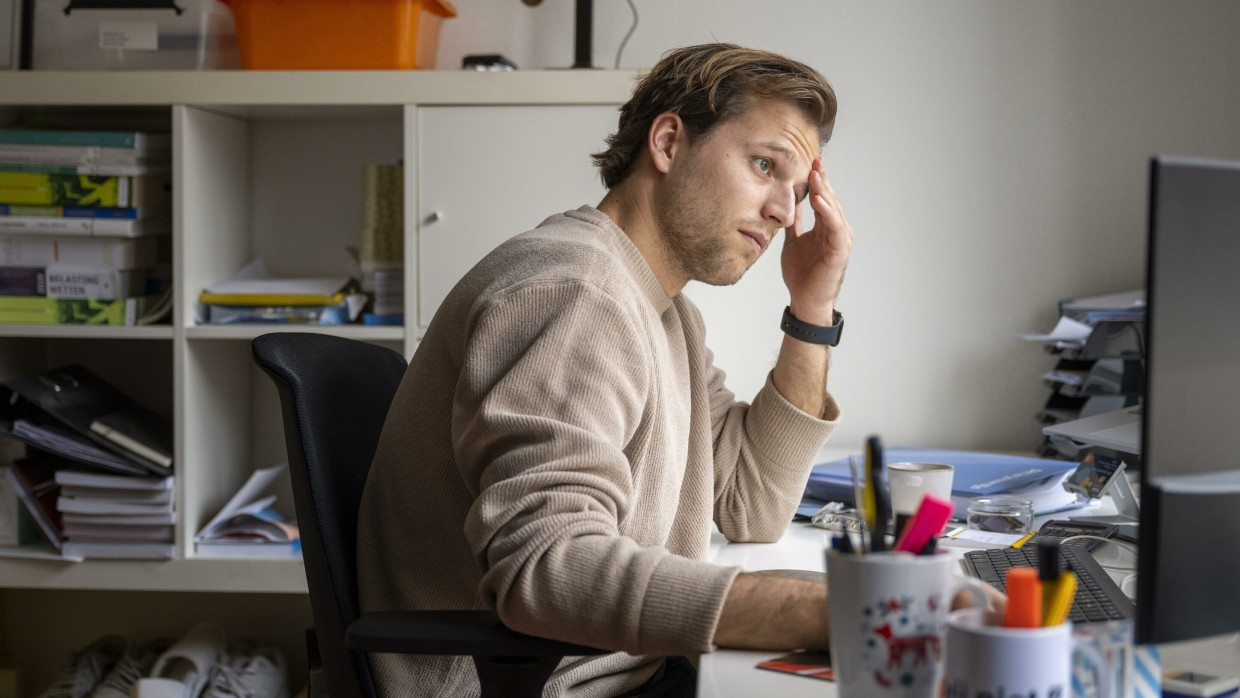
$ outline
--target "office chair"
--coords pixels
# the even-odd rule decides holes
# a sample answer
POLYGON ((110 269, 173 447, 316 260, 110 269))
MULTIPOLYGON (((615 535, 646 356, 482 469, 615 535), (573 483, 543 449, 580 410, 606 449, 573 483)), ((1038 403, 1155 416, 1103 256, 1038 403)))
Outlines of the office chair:
POLYGON ((492 611, 397 611, 360 614, 356 562, 357 517, 363 489, 388 408, 407 367, 404 358, 396 351, 359 341, 315 333, 285 332, 261 335, 251 342, 255 362, 272 378, 279 393, 295 507, 299 524, 314 625, 307 633, 307 651, 311 664, 311 692, 317 695, 323 687, 332 698, 373 698, 377 693, 367 652, 472 656, 484 696, 540 696, 543 684, 564 656, 602 654, 603 650, 521 634, 504 627, 492 611))

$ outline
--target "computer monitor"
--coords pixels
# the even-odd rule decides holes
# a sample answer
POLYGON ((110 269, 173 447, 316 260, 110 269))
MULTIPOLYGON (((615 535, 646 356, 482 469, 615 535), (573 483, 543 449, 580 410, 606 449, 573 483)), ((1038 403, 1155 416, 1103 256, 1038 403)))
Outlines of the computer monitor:
POLYGON ((1155 157, 1151 164, 1148 252, 1147 364, 1142 436, 1142 471, 1137 590, 1136 641, 1140 643, 1178 641, 1240 631, 1240 596, 1233 591, 1240 576, 1240 420, 1235 419, 1240 398, 1240 163, 1155 157))

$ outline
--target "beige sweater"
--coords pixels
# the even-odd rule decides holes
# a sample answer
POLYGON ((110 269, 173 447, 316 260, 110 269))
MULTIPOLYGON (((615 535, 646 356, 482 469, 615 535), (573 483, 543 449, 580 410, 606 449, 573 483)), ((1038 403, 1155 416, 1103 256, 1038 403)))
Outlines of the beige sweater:
MULTIPOLYGON (((833 400, 823 421, 801 412, 781 397, 769 380, 750 405, 734 400, 705 345, 701 316, 683 294, 669 299, 636 247, 608 217, 590 206, 558 215, 502 245, 470 271, 445 300, 420 344, 391 408, 363 497, 359 526, 359 573, 362 610, 441 608, 495 608, 506 624, 518 631, 616 650, 602 657, 565 659, 548 685, 547 695, 612 696, 638 687, 660 667, 659 655, 708 652, 724 598, 738 570, 706 563, 711 521, 732 541, 774 541, 781 537, 797 505, 814 456, 839 419, 833 400)), ((374 656, 385 695, 467 695, 478 692, 469 658, 374 656)))

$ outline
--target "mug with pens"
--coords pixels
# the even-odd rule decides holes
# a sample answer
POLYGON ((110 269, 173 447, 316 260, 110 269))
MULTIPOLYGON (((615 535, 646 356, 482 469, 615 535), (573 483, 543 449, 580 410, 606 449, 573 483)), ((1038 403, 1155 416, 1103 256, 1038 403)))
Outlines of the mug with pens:
POLYGON ((1099 698, 1112 698, 1114 691, 1106 661, 1097 648, 1072 634, 1072 623, 1066 619, 1076 591, 1077 577, 1070 571, 1060 571, 1059 541, 1038 544, 1039 568, 1016 567, 1009 570, 1006 580, 1008 600, 1005 612, 1001 615, 974 608, 954 612, 949 615, 946 669, 946 698, 979 698, 1004 694, 1026 696, 1030 698, 1064 698, 1071 695, 1073 655, 1083 655, 1095 669, 1099 698))
POLYGON ((986 596, 979 581, 958 574, 956 557, 935 549, 935 541, 952 513, 952 502, 928 496, 905 528, 889 544, 885 531, 889 508, 880 441, 872 436, 867 442, 864 469, 856 467, 858 484, 864 479, 865 495, 858 498, 860 512, 867 525, 855 541, 849 533, 836 535, 826 555, 831 626, 831 653, 839 694, 845 698, 938 698, 943 676, 948 612, 955 595, 969 589, 976 605, 985 606, 986 596))

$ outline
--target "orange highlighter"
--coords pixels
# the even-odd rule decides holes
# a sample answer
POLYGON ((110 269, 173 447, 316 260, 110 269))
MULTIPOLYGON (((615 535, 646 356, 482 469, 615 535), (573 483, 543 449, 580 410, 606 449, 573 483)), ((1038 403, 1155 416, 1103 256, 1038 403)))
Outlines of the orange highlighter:
POLYGON ((1029 567, 1017 567, 1009 570, 1006 579, 1006 590, 1008 601, 1003 623, 1004 627, 1015 628, 1034 628, 1042 626, 1042 608, 1043 604, 1042 585, 1036 569, 1029 567))

